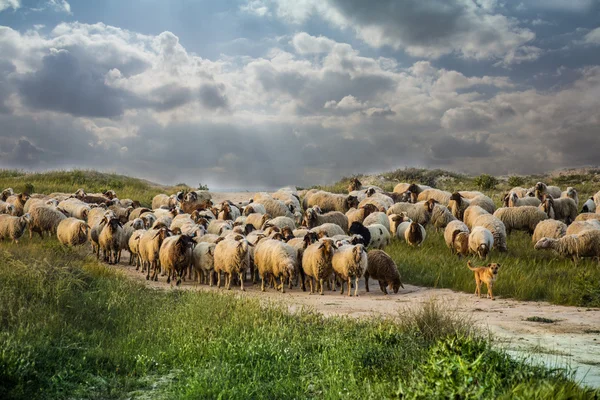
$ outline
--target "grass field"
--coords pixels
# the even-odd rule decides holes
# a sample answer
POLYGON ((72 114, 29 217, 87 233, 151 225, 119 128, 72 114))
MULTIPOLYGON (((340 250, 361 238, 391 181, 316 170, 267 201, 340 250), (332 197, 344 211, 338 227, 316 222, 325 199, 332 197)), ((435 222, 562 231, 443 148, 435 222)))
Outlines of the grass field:
POLYGON ((67 398, 389 398, 556 398, 590 398, 598 393, 579 387, 562 371, 534 367, 491 348, 487 340, 471 330, 471 323, 453 315, 433 304, 403 317, 401 323, 383 319, 360 320, 324 317, 306 310, 293 315, 276 305, 261 305, 258 301, 217 293, 152 290, 117 274, 109 267, 98 263, 82 249, 72 250, 61 247, 55 240, 40 241, 36 239, 18 245, 0 243, 0 399, 67 398))

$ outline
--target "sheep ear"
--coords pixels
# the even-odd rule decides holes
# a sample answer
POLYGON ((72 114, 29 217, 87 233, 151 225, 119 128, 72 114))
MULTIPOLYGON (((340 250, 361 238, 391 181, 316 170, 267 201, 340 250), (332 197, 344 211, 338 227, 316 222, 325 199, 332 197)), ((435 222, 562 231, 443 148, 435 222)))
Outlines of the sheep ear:
POLYGON ((325 244, 323 243, 321 243, 318 248, 319 249, 320 249, 324 248, 325 244))

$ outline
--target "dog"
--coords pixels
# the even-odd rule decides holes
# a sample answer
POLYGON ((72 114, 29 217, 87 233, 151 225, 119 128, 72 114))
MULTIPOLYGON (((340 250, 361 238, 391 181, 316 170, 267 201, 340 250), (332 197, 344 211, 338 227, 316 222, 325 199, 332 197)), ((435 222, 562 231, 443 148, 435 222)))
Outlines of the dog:
POLYGON ((498 263, 491 263, 486 266, 474 267, 469 259, 467 265, 470 270, 474 272, 476 287, 475 295, 481 298, 481 283, 483 282, 487 285, 488 298, 494 301, 493 292, 493 285, 497 278, 499 268, 502 266, 498 263))

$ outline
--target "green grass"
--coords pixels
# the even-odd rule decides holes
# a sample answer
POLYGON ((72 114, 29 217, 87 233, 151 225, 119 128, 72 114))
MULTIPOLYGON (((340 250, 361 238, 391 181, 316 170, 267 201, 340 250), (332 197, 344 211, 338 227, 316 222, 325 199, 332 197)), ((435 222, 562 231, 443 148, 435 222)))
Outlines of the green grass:
MULTIPOLYGON (((494 285, 494 296, 531 301, 545 300, 557 304, 579 306, 600 307, 600 265, 596 262, 589 260, 580 261, 577 266, 570 260, 560 258, 549 251, 534 251, 530 236, 523 232, 513 232, 508 238, 508 253, 493 251, 486 262, 473 258, 474 265, 481 265, 496 261, 501 264, 497 281, 494 285)), ((445 244, 442 233, 436 233, 432 227, 428 227, 426 241, 418 248, 414 248, 396 239, 386 250, 398 265, 403 281, 417 285, 451 289, 474 294, 475 284, 473 273, 466 266, 467 260, 452 255, 445 244)))
POLYGON ((119 198, 128 198, 139 201, 145 206, 150 206, 153 197, 160 193, 169 193, 177 191, 179 187, 160 186, 147 181, 122 175, 87 170, 53 171, 38 173, 31 173, 15 170, 0 170, 0 189, 11 187, 17 192, 31 192, 48 194, 56 192, 74 193, 77 189, 82 188, 91 193, 100 192, 110 189, 115 190, 119 198))
POLYGON ((0 399, 69 398, 328 398, 589 398, 599 393, 578 386, 564 371, 532 366, 491 348, 487 340, 472 332, 468 321, 457 320, 433 303, 416 312, 405 314, 400 322, 384 319, 356 320, 348 318, 326 318, 309 310, 291 314, 284 308, 229 294, 149 289, 120 275, 109 267, 98 263, 83 250, 65 249, 52 240, 36 240, 18 245, 0 244, 0 399))

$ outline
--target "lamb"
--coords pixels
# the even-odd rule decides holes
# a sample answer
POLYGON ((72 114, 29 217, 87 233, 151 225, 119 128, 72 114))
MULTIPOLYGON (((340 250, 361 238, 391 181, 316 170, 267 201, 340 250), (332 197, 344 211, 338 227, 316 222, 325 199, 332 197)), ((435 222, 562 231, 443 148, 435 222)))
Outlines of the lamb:
POLYGON ((370 214, 378 211, 377 207, 373 204, 367 204, 362 207, 356 208, 352 208, 345 214, 348 220, 348 229, 354 220, 358 222, 363 222, 365 218, 367 218, 370 214))
POLYGON ((247 216, 254 213, 264 214, 268 214, 265 208, 262 204, 256 203, 251 203, 244 208, 243 215, 247 216))
POLYGON ((321 295, 323 295, 324 285, 323 286, 324 281, 330 278, 333 272, 332 261, 335 252, 337 248, 331 239, 320 239, 319 241, 307 246, 303 253, 302 260, 302 269, 305 276, 309 278, 310 288, 310 294, 315 293, 315 286, 319 290, 321 295))
POLYGON ((366 292, 369 292, 369 277, 379 281, 379 284, 382 292, 386 295, 388 294, 386 287, 393 289, 394 293, 398 293, 400 286, 404 289, 397 266, 391 258, 391 257, 381 250, 370 250, 367 254, 368 263, 367 264, 367 268, 364 273, 365 281, 365 288, 366 292))
POLYGON ((7 239, 11 239, 14 244, 18 244, 19 240, 23 235, 27 227, 30 222, 30 214, 25 214, 22 216, 14 216, 3 214, 0 217, 0 240, 7 239))
POLYGON ((72 217, 63 219, 58 225, 57 230, 57 237, 60 243, 67 246, 76 246, 81 245, 87 242, 88 232, 88 226, 85 221, 72 217))
POLYGON ((566 231, 566 235, 578 234, 588 230, 600 230, 600 221, 594 219, 586 221, 575 221, 569 225, 566 231))
POLYGON ((322 212, 337 211, 344 213, 353 207, 358 208, 359 201, 356 196, 348 196, 339 194, 335 194, 323 191, 318 191, 309 195, 306 202, 305 209, 316 205, 319 206, 322 212))
POLYGON ((563 198, 572 198, 575 203, 577 207, 579 203, 578 193, 576 189, 572 187, 568 187, 566 191, 562 192, 560 197, 563 198))
POLYGON ((5 202, 11 204, 15 207, 15 216, 22 216, 24 213, 24 208, 25 204, 29 198, 30 196, 26 193, 21 193, 17 195, 12 195, 6 198, 5 202))
POLYGON ((548 186, 542 182, 537 182, 534 188, 535 190, 535 195, 540 201, 544 201, 543 199, 544 195, 548 195, 555 199, 560 198, 562 192, 560 188, 556 186, 548 186))
POLYGON ((348 296, 351 296, 351 281, 354 277, 355 283, 355 288, 354 295, 358 297, 358 292, 359 280, 362 276, 368 265, 368 261, 367 254, 363 245, 359 244, 357 245, 346 245, 339 247, 332 257, 332 264, 333 272, 340 281, 341 289, 340 294, 343 295, 344 291, 344 281, 347 281, 347 286, 348 296))
POLYGON ((425 202, 420 202, 415 204, 407 203, 397 203, 387 210, 387 215, 396 214, 401 214, 402 212, 406 213, 407 217, 416 222, 424 226, 430 221, 432 212, 436 204, 435 200, 432 199, 425 202))
POLYGON ((479 216, 489 214, 487 211, 482 208, 478 206, 470 206, 464 211, 463 220, 463 221, 467 226, 470 230, 474 226, 473 223, 479 216))
POLYGON ((425 239, 426 235, 425 228, 419 224, 415 222, 411 222, 409 227, 405 230, 404 237, 407 243, 411 246, 420 246, 425 239))
POLYGON ((481 226, 477 226, 472 229, 468 239, 469 247, 470 252, 479 256, 481 260, 486 259, 494 244, 494 238, 492 234, 489 230, 481 226))
POLYGON ((508 235, 513 230, 527 231, 529 234, 533 234, 538 223, 549 218, 545 213, 536 207, 532 206, 522 206, 520 207, 503 207, 498 209, 494 214, 495 217, 502 221, 508 235))
POLYGON ((270 277, 276 280, 278 277, 281 283, 275 287, 284 294, 285 290, 284 281, 287 279, 292 280, 297 269, 298 261, 298 251, 293 247, 283 242, 270 239, 264 239, 257 244, 254 253, 254 262, 262 281, 261 286, 261 291, 265 292, 265 282, 270 277))
POLYGON ((474 223, 474 227, 483 227, 487 229, 492 233, 494 241, 494 248, 502 252, 507 252, 507 235, 505 226, 503 222, 498 218, 489 214, 485 214, 487 215, 482 215, 475 219, 474 223))
POLYGON ((566 235, 567 229, 567 225, 561 221, 550 219, 545 219, 547 220, 540 221, 535 228, 532 237, 532 243, 535 245, 538 241, 544 237, 552 238, 557 239, 566 235))
POLYGON ((76 198, 69 198, 58 203, 58 207, 59 207, 67 212, 68 216, 76 218, 81 220, 86 221, 91 210, 91 207, 87 204, 76 198))
POLYGON ((495 206, 493 202, 489 197, 485 196, 478 196, 471 199, 464 198, 460 193, 456 192, 451 195, 448 207, 451 211, 453 215, 457 218, 461 220, 464 218, 464 211, 471 205, 475 206, 479 206, 491 214, 495 211, 495 206))
POLYGON ((188 235, 176 235, 165 238, 160 247, 159 254, 159 259, 161 267, 167 276, 167 283, 171 283, 171 277, 177 277, 176 285, 179 286, 181 283, 182 277, 187 269, 189 268, 192 262, 192 251, 193 237, 188 235))
POLYGON ((238 241, 230 239, 226 239, 221 241, 216 245, 214 253, 214 270, 217 274, 217 286, 221 288, 221 272, 225 273, 225 285, 228 291, 231 287, 231 280, 234 274, 238 274, 241 285, 241 290, 245 292, 244 285, 244 278, 246 270, 249 265, 249 251, 250 243, 244 239, 238 241))
POLYGON ((516 192, 509 192, 507 202, 507 207, 515 207, 532 206, 537 207, 541 204, 540 200, 536 197, 532 197, 528 196, 524 197, 519 197, 516 192))
POLYGON ((600 220, 600 214, 598 213, 586 213, 578 215, 575 221, 585 221, 594 219, 599 220, 600 220))
POLYGON ((279 200, 275 199, 266 193, 261 192, 256 194, 253 198, 253 202, 261 204, 265 207, 266 212, 273 218, 280 216, 286 216, 292 218, 294 217, 293 213, 290 210, 285 203, 279 200))
POLYGON ((416 201, 427 201, 431 199, 435 200, 443 205, 448 206, 452 193, 436 189, 426 189, 419 194, 416 201))
POLYGON ((311 229, 324 224, 329 223, 337 225, 345 232, 348 228, 348 217, 342 213, 337 211, 334 211, 323 214, 321 214, 313 208, 308 208, 305 212, 303 223, 306 226, 311 229))
POLYGON ((345 231, 339 225, 331 223, 327 223, 317 226, 310 230, 320 236, 324 235, 328 237, 332 237, 336 235, 341 235, 345 234, 345 231))
POLYGON ((444 233, 444 237, 446 245, 450 249, 453 254, 458 254, 459 257, 464 256, 466 257, 469 251, 468 242, 470 232, 468 227, 462 221, 456 220, 450 222, 446 227, 444 233))
POLYGON ((571 258, 575 263, 581 258, 593 257, 597 258, 600 257, 600 230, 589 230, 576 235, 567 235, 561 238, 557 239, 548 238, 544 237, 537 242, 534 247, 536 250, 547 249, 553 250, 561 256, 571 258))
POLYGON ((354 222, 350 228, 349 233, 354 234, 361 235, 365 241, 365 246, 377 249, 380 249, 386 246, 390 243, 391 237, 389 231, 383 225, 379 224, 374 224, 366 227, 362 224, 358 222, 354 222))
POLYGON ((123 241, 123 230, 121 222, 117 217, 113 216, 107 222, 103 228, 99 236, 98 241, 100 249, 103 251, 104 257, 104 261, 110 264, 117 264, 120 260, 121 245, 123 241))
POLYGON ((369 226, 377 224, 383 225, 388 231, 389 232, 391 231, 389 216, 382 212, 374 212, 376 213, 372 213, 363 221, 363 225, 368 227, 369 226))
POLYGON ((574 201, 570 198, 557 198, 555 199, 550 196, 545 196, 542 203, 539 207, 539 209, 546 213, 549 218, 560 220, 564 221, 567 225, 576 219, 577 215, 577 206, 574 201))
POLYGON ((33 233, 36 232, 43 238, 43 233, 48 232, 49 234, 56 233, 59 223, 67 217, 58 209, 48 206, 39 206, 30 211, 31 220, 29 225, 30 239, 33 237, 33 233))
POLYGON ((581 213, 595 213, 596 211, 596 204, 593 197, 590 197, 584 204, 582 208, 581 213))
POLYGON ((214 280, 214 251, 217 244, 211 243, 205 243, 201 242, 194 247, 192 255, 193 267, 199 283, 207 284, 212 287, 214 280))
POLYGON ((136 264, 136 270, 140 270, 139 269, 142 263, 139 254, 139 250, 140 240, 142 236, 146 231, 145 229, 139 229, 134 231, 130 238, 128 243, 128 247, 130 252, 130 264, 136 264))
POLYGON ((444 206, 439 204, 435 204, 431 213, 431 219, 430 221, 436 229, 436 231, 440 229, 444 229, 451 222, 458 219, 452 214, 448 208, 444 206))

